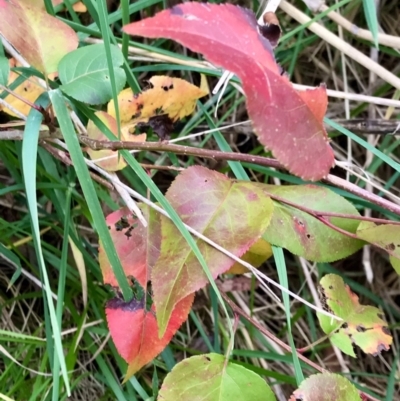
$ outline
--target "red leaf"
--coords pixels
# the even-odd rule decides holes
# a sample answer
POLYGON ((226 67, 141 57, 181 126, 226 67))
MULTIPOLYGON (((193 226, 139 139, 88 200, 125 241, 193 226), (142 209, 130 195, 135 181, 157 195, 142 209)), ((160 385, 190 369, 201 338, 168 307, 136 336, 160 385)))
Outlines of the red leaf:
POLYGON ((123 358, 129 364, 125 378, 125 381, 141 368, 157 356, 165 348, 181 325, 187 318, 193 302, 194 294, 191 294, 178 303, 173 312, 165 333, 161 339, 158 336, 158 328, 153 306, 151 311, 145 311, 143 301, 133 300, 127 303, 117 298, 109 301, 106 307, 106 311, 107 321, 111 336, 118 351, 123 358))
POLYGON ((271 45, 260 33, 254 14, 247 10, 227 4, 222 5, 198 3, 185 3, 159 13, 154 17, 130 24, 123 29, 130 34, 154 38, 161 37, 175 40, 194 51, 202 53, 209 61, 234 73, 240 78, 247 98, 247 108, 260 142, 271 150, 279 161, 292 173, 309 180, 318 180, 327 175, 334 162, 334 156, 324 128, 322 119, 327 107, 327 99, 325 87, 321 87, 301 93, 297 92, 285 76, 281 76, 281 69, 275 62, 271 45))
MULTIPOLYGON (((131 212, 126 208, 116 211, 107 216, 106 221, 109 227, 110 233, 115 246, 126 276, 135 278, 143 288, 146 288, 146 284, 150 276, 152 266, 153 266, 158 258, 161 238, 160 225, 157 213, 145 206, 141 205, 142 211, 148 223, 148 227, 146 229, 131 212)), ((108 259, 101 244, 100 243, 99 254, 99 261, 103 276, 104 283, 109 284, 114 287, 118 287, 118 284, 108 259)))

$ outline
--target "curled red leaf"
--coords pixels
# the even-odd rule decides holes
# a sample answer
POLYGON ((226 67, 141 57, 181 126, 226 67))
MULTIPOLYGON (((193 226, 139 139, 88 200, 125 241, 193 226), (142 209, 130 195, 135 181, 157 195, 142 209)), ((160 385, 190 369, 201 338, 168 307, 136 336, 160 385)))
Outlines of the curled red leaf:
POLYGON ((153 38, 162 37, 175 40, 194 51, 201 53, 211 62, 232 72, 240 78, 247 98, 247 108, 260 142, 273 152, 276 158, 292 173, 308 180, 318 180, 327 175, 334 162, 334 157, 322 120, 327 108, 327 98, 325 86, 304 92, 297 92, 287 78, 281 75, 281 68, 276 64, 271 44, 260 32, 255 16, 251 11, 228 4, 219 5, 207 3, 186 3, 158 13, 155 17, 142 20, 125 26, 124 30, 129 34, 153 38))

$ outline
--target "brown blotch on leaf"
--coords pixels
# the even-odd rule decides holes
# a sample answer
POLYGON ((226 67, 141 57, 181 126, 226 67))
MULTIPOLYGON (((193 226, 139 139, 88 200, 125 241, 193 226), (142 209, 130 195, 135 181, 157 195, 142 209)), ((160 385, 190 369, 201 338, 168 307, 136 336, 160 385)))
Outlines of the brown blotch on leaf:
POLYGON ((377 314, 377 315, 379 319, 384 320, 384 315, 380 313, 377 314))
POLYGON ((365 326, 360 325, 356 326, 357 333, 358 332, 364 332, 368 330, 364 327, 365 326))
POLYGON ((168 116, 164 114, 165 115, 160 115, 151 117, 147 123, 141 123, 137 124, 137 128, 142 128, 151 127, 156 134, 160 140, 164 140, 169 137, 170 134, 173 130, 173 122, 168 116))
POLYGON ((391 244, 386 245, 385 249, 389 251, 394 251, 396 247, 394 243, 389 243, 391 244))
POLYGON ((124 215, 122 218, 115 223, 115 227, 116 231, 122 231, 122 230, 127 228, 131 225, 128 222, 127 218, 124 215))
POLYGON ((135 227, 133 224, 132 226, 130 226, 126 232, 124 234, 128 239, 132 236, 132 232, 135 227))
POLYGON ((384 326, 382 326, 382 330, 384 334, 389 335, 390 335, 390 329, 389 331, 388 327, 384 326))

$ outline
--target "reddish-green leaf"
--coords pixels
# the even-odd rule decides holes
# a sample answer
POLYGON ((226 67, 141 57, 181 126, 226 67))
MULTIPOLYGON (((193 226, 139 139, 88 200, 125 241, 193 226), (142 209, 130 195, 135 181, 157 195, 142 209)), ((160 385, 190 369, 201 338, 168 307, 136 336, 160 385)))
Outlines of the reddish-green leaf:
POLYGON ((209 61, 234 73, 241 79, 247 102, 247 108, 260 142, 272 151, 278 160, 293 173, 306 179, 317 180, 327 175, 334 162, 333 152, 329 144, 322 120, 327 108, 327 94, 324 86, 304 92, 297 92, 275 62, 270 42, 261 35, 255 16, 251 11, 227 4, 219 5, 188 2, 161 12, 154 17, 145 19, 128 25, 123 29, 130 34, 154 38, 163 37, 175 40, 194 51, 202 53, 209 61))
MULTIPOLYGON (((151 270, 159 255, 161 230, 158 215, 153 209, 150 209, 146 206, 140 205, 143 213, 148 223, 148 227, 146 229, 128 209, 124 208, 114 212, 107 216, 106 221, 109 227, 111 236, 125 273, 127 277, 132 277, 138 281, 143 288, 146 288, 146 284, 149 279, 151 270)), ((118 286, 114 273, 101 244, 100 243, 99 254, 99 263, 102 271, 104 283, 109 284, 114 287, 118 286)))
POLYGON ((333 274, 328 274, 321 279, 319 288, 321 296, 321 300, 326 309, 343 319, 343 321, 335 320, 325 315, 318 313, 318 317, 321 327, 326 334, 332 333, 330 337, 332 343, 342 350, 345 353, 354 357, 353 344, 359 346, 364 352, 376 355, 385 350, 389 350, 392 340, 382 312, 378 308, 371 306, 361 305, 358 300, 358 296, 351 291, 348 285, 346 285, 341 277, 333 274))
POLYGON ((78 44, 78 38, 74 30, 64 23, 56 18, 49 15, 38 5, 27 0, 16 0, 10 1, 4 0, 0 0, 0 31, 4 36, 21 54, 31 65, 46 74, 57 71, 57 67, 59 62, 63 56, 77 48, 78 44))
MULTIPOLYGON (((271 223, 262 238, 273 244, 287 249, 291 252, 312 261, 327 262, 335 261, 348 256, 360 249, 365 242, 348 237, 336 231, 309 214, 283 203, 274 202, 274 210, 271 223)), ((278 196, 298 205, 303 206, 318 212, 328 212, 341 213, 359 216, 359 214, 353 205, 343 198, 326 188, 313 185, 289 186, 269 186, 264 186, 267 194, 278 196)), ((350 233, 355 233, 359 224, 359 220, 330 217, 324 217, 328 222, 350 233)))
POLYGON ((239 365, 225 360, 224 355, 214 354, 207 354, 205 355, 195 356, 184 360, 175 366, 165 379, 159 394, 158 401, 192 401, 196 400, 209 401, 275 401, 276 399, 270 388, 262 378, 253 372, 239 365))
MULTIPOLYGON (((273 209, 272 202, 258 186, 250 182, 238 182, 232 181, 222 174, 200 167, 190 167, 178 176, 172 184, 166 196, 181 218, 183 222, 187 224, 237 256, 241 256, 258 240, 269 224, 273 209)), ((207 284, 207 277, 192 250, 173 223, 168 219, 162 217, 162 236, 160 256, 152 271, 152 282, 159 326, 161 335, 163 333, 176 303, 207 284)), ((235 261, 199 239, 197 243, 214 278, 228 270, 235 261)))
POLYGON ((337 374, 329 373, 323 373, 310 376, 300 384, 299 389, 296 390, 290 398, 289 401, 361 401, 361 398, 355 386, 347 379, 337 374))
POLYGON ((117 349, 120 354, 128 363, 128 368, 124 381, 128 380, 131 376, 157 356, 165 348, 181 325, 187 318, 193 302, 194 294, 191 294, 177 304, 173 312, 167 328, 162 338, 158 338, 158 328, 154 310, 154 306, 149 312, 144 309, 144 302, 133 300, 127 303, 117 298, 112 300, 107 303, 106 310, 107 321, 111 336, 117 349))

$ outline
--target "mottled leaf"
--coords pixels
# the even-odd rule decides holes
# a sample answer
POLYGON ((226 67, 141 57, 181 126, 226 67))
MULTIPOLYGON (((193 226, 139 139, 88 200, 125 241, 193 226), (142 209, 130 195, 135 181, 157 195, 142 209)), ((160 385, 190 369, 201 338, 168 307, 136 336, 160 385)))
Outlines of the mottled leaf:
MULTIPOLYGON (((104 44, 96 44, 79 48, 65 56, 61 61, 59 65, 59 77, 62 83, 60 89, 68 95, 82 102, 95 105, 108 102, 112 97, 112 90, 104 44)), ((123 57, 121 51, 117 46, 111 45, 111 53, 114 69, 115 79, 117 92, 120 92, 124 87, 126 80, 125 72, 121 67, 123 63, 123 57)))
MULTIPOLYGON (((312 261, 329 262, 335 261, 351 255, 362 247, 364 242, 349 237, 336 231, 309 214, 286 204, 279 202, 274 202, 274 211, 271 223, 262 238, 274 245, 280 246, 295 254, 312 261)), ((351 203, 327 188, 313 185, 281 186, 263 185, 267 194, 271 194, 318 212, 328 212, 341 213, 359 216, 358 212, 351 203)), ((350 233, 355 233, 359 224, 359 220, 331 217, 324 217, 328 222, 350 233)))
POLYGON ((326 90, 324 86, 304 92, 297 92, 275 61, 271 44, 261 33, 255 17, 251 11, 228 4, 219 5, 189 2, 158 13, 155 17, 144 19, 124 27, 126 33, 153 38, 163 37, 175 40, 194 51, 202 53, 209 61, 234 73, 240 78, 247 100, 247 108, 260 142, 273 152, 276 158, 293 173, 305 179, 317 180, 327 175, 334 162, 333 152, 329 144, 323 123, 323 119, 327 106, 326 90))
POLYGON ((209 401, 230 401, 234 400, 247 401, 275 401, 276 399, 270 388, 264 380, 255 373, 243 367, 232 362, 226 361, 224 355, 210 354, 196 356, 186 359, 177 364, 164 380, 162 387, 159 393, 158 401, 192 401, 196 400, 209 401))
POLYGON ((144 307, 144 302, 136 300, 125 302, 120 299, 116 298, 109 301, 106 306, 106 314, 108 326, 114 343, 117 349, 120 354, 128 364, 128 368, 125 377, 125 382, 134 374, 145 365, 150 362, 165 348, 184 321, 186 320, 191 308, 194 297, 193 293, 179 302, 174 309, 164 335, 160 339, 158 335, 158 327, 153 306, 150 311, 146 311, 144 307))
MULTIPOLYGON (((207 92, 182 79, 165 76, 153 76, 149 81, 149 87, 139 94, 133 94, 132 89, 128 88, 122 91, 118 96, 118 101, 121 123, 123 127, 122 131, 126 133, 133 133, 134 129, 137 124, 150 124, 160 137, 165 137, 156 126, 158 119, 158 125, 167 119, 165 124, 172 123, 180 119, 193 113, 197 99, 207 95, 207 92)), ((108 113, 115 117, 115 106, 112 99, 108 105, 108 113)))
POLYGON ((322 330, 327 334, 331 334, 330 338, 333 344, 339 348, 345 353, 354 357, 353 344, 359 346, 363 352, 375 355, 379 354, 382 350, 389 350, 392 340, 383 314, 378 308, 371 306, 361 305, 358 300, 358 296, 351 291, 348 285, 346 285, 341 277, 333 274, 328 274, 321 279, 319 288, 321 296, 321 301, 326 309, 344 320, 342 321, 335 320, 325 315, 318 313, 318 317, 322 330))
POLYGON ((361 398, 355 386, 347 379, 337 374, 329 373, 323 373, 321 374, 316 374, 311 376, 302 382, 299 387, 290 398, 289 401, 361 401, 361 398))
MULTIPOLYGON (((108 149, 98 150, 94 150, 90 148, 87 148, 87 152, 92 160, 99 166, 108 171, 117 171, 123 169, 126 165, 124 158, 119 155, 117 151, 113 151, 108 149)), ((118 136, 118 130, 115 118, 103 111, 100 111, 95 114, 110 130, 115 136, 118 136)), ((90 120, 87 127, 87 134, 89 138, 97 140, 103 140, 107 141, 108 139, 92 120, 90 120)), ((146 142, 146 134, 131 136, 123 132, 122 132, 120 140, 123 141, 128 141, 146 142)))
MULTIPOLYGON (((237 256, 241 256, 258 240, 269 224, 273 208, 271 201, 258 186, 250 182, 238 182, 232 181, 222 174, 198 166, 188 168, 176 178, 167 192, 166 197, 179 215, 182 221, 206 236, 237 256)), ((173 223, 168 219, 162 217, 162 236, 160 256, 152 271, 152 282, 159 326, 161 335, 167 324, 175 304, 185 297, 206 285, 208 281, 207 277, 192 250, 173 223)), ((232 259, 198 239, 197 243, 203 255, 214 278, 228 270, 235 263, 232 259)))
POLYGON ((65 55, 78 47, 78 38, 73 29, 63 22, 47 13, 29 0, 0 0, 0 31, 4 36, 21 54, 32 66, 46 74, 55 72, 60 61, 65 55))
MULTIPOLYGON (((144 227, 132 213, 126 208, 121 209, 114 212, 107 216, 106 221, 119 258, 126 276, 134 278, 144 289, 150 277, 151 270, 155 263, 159 255, 161 236, 161 229, 158 214, 152 209, 144 205, 139 205, 148 223, 148 227, 144 227)), ((115 287, 119 287, 117 281, 101 243, 100 242, 99 253, 99 262, 103 277, 104 283, 115 287)))

